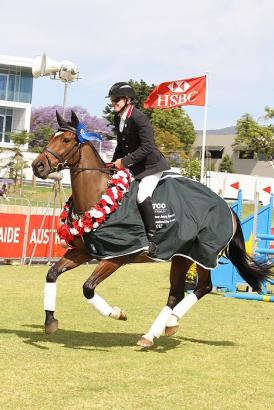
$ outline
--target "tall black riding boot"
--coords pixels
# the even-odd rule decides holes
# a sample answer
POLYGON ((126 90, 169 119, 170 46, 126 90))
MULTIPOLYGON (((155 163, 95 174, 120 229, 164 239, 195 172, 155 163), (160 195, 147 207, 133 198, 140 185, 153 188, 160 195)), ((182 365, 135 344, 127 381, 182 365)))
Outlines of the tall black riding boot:
POLYGON ((152 203, 151 197, 147 197, 142 203, 138 204, 139 210, 143 220, 145 227, 146 234, 149 242, 149 249, 148 256, 155 258, 157 257, 157 251, 158 251, 156 243, 156 226, 154 213, 152 203))

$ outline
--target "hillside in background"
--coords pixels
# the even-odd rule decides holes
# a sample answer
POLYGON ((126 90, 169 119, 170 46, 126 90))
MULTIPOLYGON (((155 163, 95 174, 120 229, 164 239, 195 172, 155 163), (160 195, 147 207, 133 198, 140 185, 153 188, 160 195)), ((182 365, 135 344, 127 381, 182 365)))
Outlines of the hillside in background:
MULTIPOLYGON (((208 135, 234 135, 236 132, 235 126, 229 126, 231 127, 227 127, 219 129, 208 130, 206 131, 208 135)), ((196 133, 197 135, 202 134, 203 131, 201 130, 196 130, 196 133)))

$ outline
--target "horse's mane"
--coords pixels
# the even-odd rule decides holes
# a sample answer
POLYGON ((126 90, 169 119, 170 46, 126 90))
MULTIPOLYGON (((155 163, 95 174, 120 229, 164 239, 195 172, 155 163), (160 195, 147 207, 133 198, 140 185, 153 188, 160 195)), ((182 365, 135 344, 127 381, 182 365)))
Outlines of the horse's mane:
POLYGON ((92 142, 87 141, 88 145, 89 144, 97 158, 105 167, 105 163, 103 159, 102 159, 94 145, 93 146, 92 142))

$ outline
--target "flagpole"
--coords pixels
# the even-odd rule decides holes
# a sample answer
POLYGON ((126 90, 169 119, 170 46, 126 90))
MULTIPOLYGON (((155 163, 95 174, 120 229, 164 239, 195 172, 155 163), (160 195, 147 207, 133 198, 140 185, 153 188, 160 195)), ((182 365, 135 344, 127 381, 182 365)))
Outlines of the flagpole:
POLYGON ((201 163, 201 167, 200 182, 203 183, 204 183, 204 176, 205 160, 205 156, 206 140, 206 136, 207 118, 207 114, 208 94, 208 72, 206 72, 206 81, 205 100, 204 117, 203 126, 202 145, 202 149, 201 156, 202 154, 201 163))

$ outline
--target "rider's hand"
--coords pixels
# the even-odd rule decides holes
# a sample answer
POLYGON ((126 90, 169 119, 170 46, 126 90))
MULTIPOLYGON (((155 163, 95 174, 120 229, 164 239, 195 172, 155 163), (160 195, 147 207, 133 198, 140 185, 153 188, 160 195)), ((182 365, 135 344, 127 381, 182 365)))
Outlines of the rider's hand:
POLYGON ((122 161, 122 159, 120 158, 118 159, 114 162, 114 165, 118 168, 123 168, 122 161))

